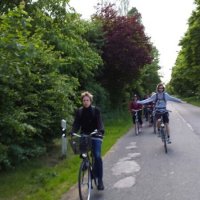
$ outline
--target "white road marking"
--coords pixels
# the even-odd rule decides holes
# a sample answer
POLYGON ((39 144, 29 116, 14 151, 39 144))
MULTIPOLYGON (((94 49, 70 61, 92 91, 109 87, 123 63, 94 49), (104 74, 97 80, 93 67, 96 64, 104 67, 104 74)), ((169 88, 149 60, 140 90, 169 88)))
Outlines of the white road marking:
POLYGON ((133 159, 134 158, 140 157, 141 154, 139 153, 129 153, 128 156, 123 158, 119 159, 119 162, 121 162, 133 159))
POLYGON ((136 158, 141 156, 141 153, 130 153, 129 152, 128 157, 132 158, 136 158))
POLYGON ((137 148, 136 143, 137 142, 131 142, 129 146, 126 146, 126 149, 132 149, 137 148))
POLYGON ((191 124, 186 121, 177 110, 176 112, 177 114, 188 127, 194 132, 194 130, 191 125, 191 124))
POLYGON ((135 181, 135 177, 131 176, 124 178, 120 180, 114 184, 113 188, 129 188, 133 186, 134 184, 135 186, 136 179, 135 181))
POLYGON ((189 123, 186 123, 189 128, 194 132, 194 129, 192 127, 189 123))
POLYGON ((115 175, 127 174, 132 173, 130 174, 140 171, 140 167, 138 163, 133 160, 134 161, 126 161, 118 162, 113 166, 112 171, 114 175, 115 175))
MULTIPOLYGON (((127 156, 120 159, 119 160, 111 169, 113 174, 114 175, 118 176, 123 174, 127 175, 129 174, 132 176, 124 177, 116 182, 113 186, 113 188, 128 188, 134 186, 136 182, 136 177, 135 177, 137 172, 140 171, 141 168, 139 164, 134 160, 133 159, 138 157, 142 154, 138 153, 128 153, 128 155, 127 156)), ((132 142, 125 148, 131 150, 132 149, 137 148, 136 143, 137 142, 132 142)))

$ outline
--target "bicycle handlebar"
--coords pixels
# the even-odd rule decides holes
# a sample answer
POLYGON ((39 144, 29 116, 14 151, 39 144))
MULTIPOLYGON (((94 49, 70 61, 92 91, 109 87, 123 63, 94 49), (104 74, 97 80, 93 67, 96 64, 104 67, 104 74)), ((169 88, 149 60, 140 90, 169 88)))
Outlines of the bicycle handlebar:
POLYGON ((135 112, 142 111, 142 109, 134 110, 136 109, 131 109, 132 112, 135 112))
POLYGON ((97 135, 98 131, 96 128, 94 131, 89 134, 82 134, 72 133, 71 136, 81 137, 82 136, 90 136, 95 135, 100 136, 104 137, 102 136, 104 135, 98 134, 97 135))
POLYGON ((159 109, 155 109, 157 110, 154 110, 154 112, 158 112, 162 114, 169 112, 173 112, 170 110, 159 111, 159 109))

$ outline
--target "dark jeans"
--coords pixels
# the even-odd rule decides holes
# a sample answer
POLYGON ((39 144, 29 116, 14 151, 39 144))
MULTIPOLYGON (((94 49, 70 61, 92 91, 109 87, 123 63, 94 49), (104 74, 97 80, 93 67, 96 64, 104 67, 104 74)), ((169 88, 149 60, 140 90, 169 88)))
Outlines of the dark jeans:
POLYGON ((99 179, 97 180, 102 180, 103 176, 103 162, 101 156, 101 149, 102 141, 94 139, 92 139, 92 147, 94 158, 94 170, 95 176, 99 179))
MULTIPOLYGON (((138 120, 140 125, 144 124, 143 123, 142 118, 142 111, 138 111, 138 120)), ((132 112, 132 116, 133 124, 135 124, 135 120, 136 116, 135 118, 135 112, 132 112)))

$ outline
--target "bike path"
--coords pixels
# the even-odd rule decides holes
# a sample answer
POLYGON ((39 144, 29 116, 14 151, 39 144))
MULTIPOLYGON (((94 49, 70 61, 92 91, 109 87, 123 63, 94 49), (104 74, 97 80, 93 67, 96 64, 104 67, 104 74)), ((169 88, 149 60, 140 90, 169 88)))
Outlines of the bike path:
MULTIPOLYGON (((105 190, 103 191, 99 191, 93 188, 91 200, 134 200, 161 200, 159 199, 168 200, 191 200, 189 199, 199 200, 200 196, 200 180, 197 175, 200 174, 200 161, 199 157, 200 153, 200 139, 188 126, 174 107, 169 105, 169 109, 173 111, 170 114, 170 124, 172 144, 168 145, 168 154, 165 154, 161 140, 153 132, 153 128, 144 123, 143 132, 137 136, 134 135, 134 129, 132 129, 117 142, 106 155, 103 159, 104 161, 104 180, 105 190)), ((63 197, 62 200, 79 200, 77 186, 73 186, 75 187, 63 197)))
MULTIPOLYGON (((134 129, 130 129, 127 134, 118 140, 118 141, 103 158, 104 170, 104 179, 105 191, 99 191, 93 188, 91 199, 99 200, 120 199, 120 194, 125 193, 130 190, 130 188, 134 186, 136 182, 137 176, 141 168, 137 161, 140 157, 140 152, 138 152, 136 141, 134 140, 138 137, 139 140, 140 135, 135 137, 134 133, 134 129)), ((63 196, 62 200, 79 200, 78 193, 78 189, 76 184, 65 196, 63 196)))

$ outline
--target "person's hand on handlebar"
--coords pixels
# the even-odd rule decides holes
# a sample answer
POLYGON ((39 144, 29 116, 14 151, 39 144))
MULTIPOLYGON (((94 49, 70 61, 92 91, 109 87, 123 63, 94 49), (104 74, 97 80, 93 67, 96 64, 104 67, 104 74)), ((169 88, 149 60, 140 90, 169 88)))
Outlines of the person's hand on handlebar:
POLYGON ((97 135, 102 136, 104 135, 104 131, 102 130, 98 130, 97 135))
POLYGON ((75 133, 71 131, 70 130, 69 134, 71 137, 75 135, 72 135, 75 133))

